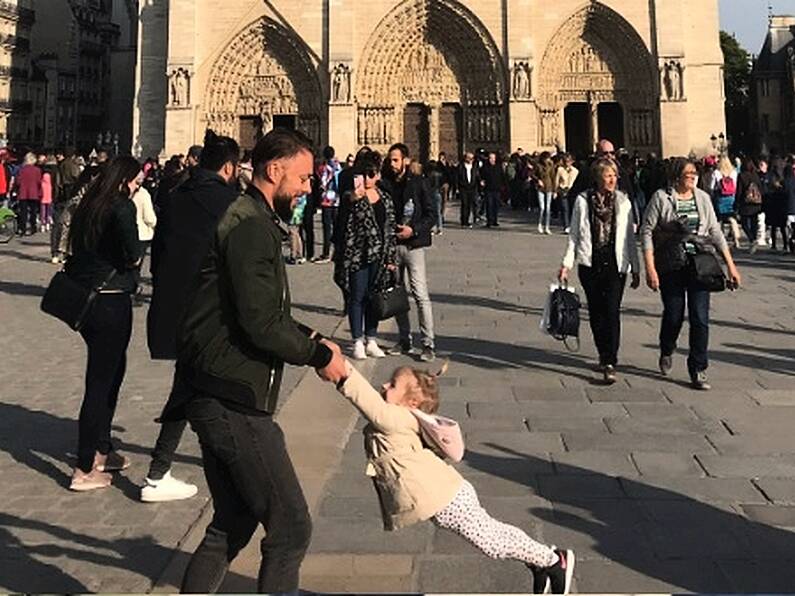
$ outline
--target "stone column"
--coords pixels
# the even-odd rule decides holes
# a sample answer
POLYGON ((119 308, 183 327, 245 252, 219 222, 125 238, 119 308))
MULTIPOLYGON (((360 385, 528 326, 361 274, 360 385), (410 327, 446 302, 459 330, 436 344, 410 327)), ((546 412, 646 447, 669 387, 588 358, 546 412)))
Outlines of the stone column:
MULTIPOLYGON (((166 76, 171 77, 180 68, 188 73, 187 105, 173 104, 170 86, 167 90, 168 96, 165 127, 165 155, 171 155, 185 152, 188 147, 202 140, 204 131, 199 132, 195 131, 195 109, 198 91, 194 85, 193 77, 195 73, 194 60, 196 54, 196 3, 192 0, 170 0, 169 11, 168 60, 166 76)), ((169 77, 168 86, 172 83, 169 77)))
POLYGON ((594 97, 590 96, 589 98, 590 116, 591 114, 589 132, 590 132, 591 146, 592 151, 596 149, 599 139, 598 112, 598 102, 594 97))
POLYGON ((429 159, 437 159, 440 149, 440 114, 441 104, 433 104, 428 107, 430 108, 428 117, 429 119, 429 159))

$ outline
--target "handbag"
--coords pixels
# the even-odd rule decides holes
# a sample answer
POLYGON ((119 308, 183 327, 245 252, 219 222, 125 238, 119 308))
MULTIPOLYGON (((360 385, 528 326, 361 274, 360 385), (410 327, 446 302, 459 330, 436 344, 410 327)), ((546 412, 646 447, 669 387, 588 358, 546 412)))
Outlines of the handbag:
POLYGON ((371 314, 381 321, 389 319, 395 316, 409 312, 410 308, 409 297, 404 285, 393 278, 393 283, 385 289, 373 292, 370 296, 369 306, 371 314))
POLYGON ((567 283, 551 285, 541 322, 541 329, 556 339, 562 341, 569 351, 575 352, 579 351, 579 333, 581 300, 573 287, 569 287, 567 283), (576 341, 575 347, 569 346, 569 340, 572 336, 576 341))
POLYGON ((103 290, 116 274, 115 268, 97 288, 87 289, 72 279, 62 270, 56 273, 51 280, 42 299, 40 307, 42 311, 64 322, 74 331, 80 331, 99 293, 103 290))
POLYGON ((412 413, 418 420, 423 438, 430 446, 454 462, 460 462, 463 458, 465 447, 461 430, 459 425, 455 420, 438 415, 431 415, 417 409, 411 409, 412 413))
POLYGON ((713 252, 703 249, 693 254, 689 255, 689 274, 691 283, 698 289, 705 290, 711 292, 721 292, 727 289, 727 279, 723 269, 717 257, 713 252))

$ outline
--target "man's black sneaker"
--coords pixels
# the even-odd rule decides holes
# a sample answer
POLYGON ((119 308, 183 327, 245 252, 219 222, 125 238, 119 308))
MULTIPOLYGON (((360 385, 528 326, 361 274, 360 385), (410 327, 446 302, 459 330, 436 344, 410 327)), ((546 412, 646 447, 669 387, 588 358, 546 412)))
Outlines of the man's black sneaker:
POLYGON ((389 355, 407 355, 412 354, 413 348, 411 342, 400 341, 395 344, 386 350, 389 355))
POLYGON ((671 355, 661 355, 659 359, 659 369, 662 375, 667 376, 670 372, 672 368, 673 364, 671 355))
POLYGON ((708 381, 707 375, 705 371, 700 371, 691 376, 691 385, 693 389, 704 391, 707 391, 711 389, 711 385, 708 381))
POLYGON ((435 351, 433 347, 428 346, 424 346, 421 353, 420 358, 421 361, 429 363, 435 361, 436 357, 435 351))
POLYGON ((565 595, 569 594, 573 577, 575 564, 575 556, 573 551, 568 549, 564 550, 556 549, 555 552, 559 558, 558 562, 543 571, 548 577, 552 594, 565 595))

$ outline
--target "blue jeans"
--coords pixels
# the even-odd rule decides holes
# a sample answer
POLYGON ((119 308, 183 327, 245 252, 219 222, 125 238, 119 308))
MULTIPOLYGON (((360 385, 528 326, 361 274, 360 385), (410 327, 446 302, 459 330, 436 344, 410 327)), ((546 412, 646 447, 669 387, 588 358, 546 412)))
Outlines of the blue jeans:
POLYGON ((348 300, 348 315, 352 338, 357 341, 365 336, 369 339, 377 337, 378 321, 370 312, 370 294, 374 288, 379 269, 380 263, 376 262, 366 265, 358 271, 350 273, 350 290, 348 300))
POLYGON ((540 209, 538 226, 547 229, 550 225, 552 201, 555 193, 551 192, 539 192, 539 197, 540 209))
POLYGON ((434 191, 432 196, 433 200, 433 204, 436 215, 436 227, 440 232, 443 228, 442 195, 440 191, 434 191))
POLYGON ((500 200, 500 191, 486 191, 486 203, 487 225, 494 225, 498 224, 498 219, 500 200))
POLYGON ((684 320, 685 304, 687 302, 689 326, 689 354, 687 362, 689 372, 691 376, 708 368, 708 357, 710 293, 706 290, 696 289, 689 282, 687 269, 668 273, 660 276, 660 290, 663 303, 663 315, 660 336, 660 349, 663 356, 673 355, 684 320))

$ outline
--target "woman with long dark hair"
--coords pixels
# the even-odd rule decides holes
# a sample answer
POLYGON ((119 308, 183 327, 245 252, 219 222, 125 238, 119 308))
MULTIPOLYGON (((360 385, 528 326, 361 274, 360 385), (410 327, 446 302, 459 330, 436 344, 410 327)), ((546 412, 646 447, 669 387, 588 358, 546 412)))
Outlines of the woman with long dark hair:
POLYGON ((377 343, 378 320, 372 313, 370 307, 370 297, 375 291, 384 289, 393 283, 396 258, 395 214, 391 196, 377 184, 380 180, 381 158, 377 152, 370 152, 358 158, 354 166, 354 190, 346 192, 342 200, 349 205, 345 218, 340 227, 342 252, 336 255, 334 279, 347 298, 346 305, 354 346, 353 359, 362 360, 368 357, 382 358, 386 355, 377 343))
POLYGON ((78 461, 73 473, 70 490, 85 491, 108 487, 112 481, 109 472, 125 469, 130 464, 127 459, 113 451, 111 440, 111 426, 126 365, 126 350, 131 336, 132 322, 131 296, 136 290, 136 270, 141 253, 136 221, 136 209, 131 197, 142 181, 140 164, 133 157, 118 157, 112 161, 88 187, 72 219, 69 236, 70 254, 64 270, 73 280, 88 288, 98 289, 99 293, 80 331, 88 350, 84 397, 79 415, 78 436, 78 461))

